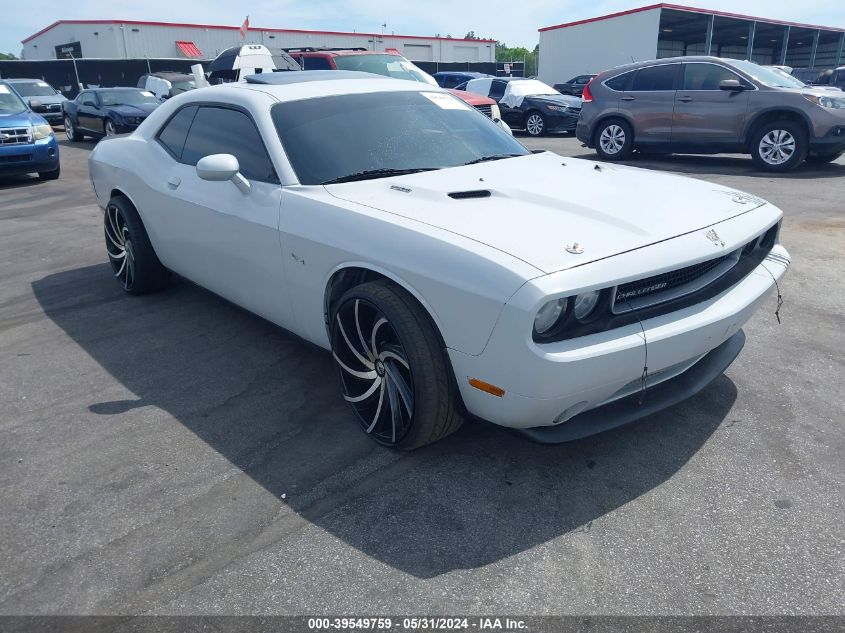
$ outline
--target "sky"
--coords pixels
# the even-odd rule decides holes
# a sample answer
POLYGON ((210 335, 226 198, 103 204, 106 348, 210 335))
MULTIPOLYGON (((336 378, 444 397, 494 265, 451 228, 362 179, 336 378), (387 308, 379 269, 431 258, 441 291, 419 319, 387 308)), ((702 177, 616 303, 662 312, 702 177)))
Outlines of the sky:
MULTIPOLYGON (((523 3, 505 0, 248 0, 241 2, 212 0, 40 0, 28 11, 20 0, 0 0, 0 52, 21 53, 20 41, 58 19, 124 19, 232 25, 240 25, 249 12, 251 27, 294 28, 325 30, 381 32, 382 24, 387 24, 385 32, 412 35, 448 35, 460 37, 473 30, 477 36, 494 38, 513 46, 524 46, 530 49, 538 42, 538 28, 652 4, 658 0, 529 0, 523 3)), ((781 0, 669 0, 674 3, 777 19, 845 28, 845 0, 803 0, 799 2, 781 0)))

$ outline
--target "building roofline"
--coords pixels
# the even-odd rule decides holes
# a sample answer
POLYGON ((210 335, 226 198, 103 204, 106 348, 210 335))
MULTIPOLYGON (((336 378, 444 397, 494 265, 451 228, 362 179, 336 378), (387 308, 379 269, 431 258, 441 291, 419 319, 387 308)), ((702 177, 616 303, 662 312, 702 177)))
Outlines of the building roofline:
POLYGON ((741 14, 666 3, 659 3, 586 19, 539 28, 538 32, 542 32, 570 27, 624 16, 657 9, 665 9, 674 10, 747 20, 763 23, 795 27, 830 31, 843 32, 845 28, 821 26, 752 16, 741 14))
MULTIPOLYGON (((227 30, 239 31, 240 26, 183 23, 152 21, 124 20, 58 20, 21 41, 22 45, 62 24, 117 24, 151 26, 168 26, 227 30)), ((387 37, 403 39, 420 39, 465 42, 471 42, 492 44, 497 41, 492 39, 477 39, 453 38, 430 36, 384 34, 378 33, 310 30, 298 29, 263 28, 249 26, 248 31, 261 31, 279 33, 296 33, 303 34, 356 36, 375 37, 387 37)))

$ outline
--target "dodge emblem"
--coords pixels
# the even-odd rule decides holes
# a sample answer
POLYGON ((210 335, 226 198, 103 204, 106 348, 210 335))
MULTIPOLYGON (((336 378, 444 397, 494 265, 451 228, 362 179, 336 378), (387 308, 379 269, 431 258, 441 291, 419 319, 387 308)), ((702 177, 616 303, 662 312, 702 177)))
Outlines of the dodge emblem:
POLYGON ((725 247, 725 244, 718 234, 715 230, 712 229, 706 233, 706 237, 717 246, 725 247))

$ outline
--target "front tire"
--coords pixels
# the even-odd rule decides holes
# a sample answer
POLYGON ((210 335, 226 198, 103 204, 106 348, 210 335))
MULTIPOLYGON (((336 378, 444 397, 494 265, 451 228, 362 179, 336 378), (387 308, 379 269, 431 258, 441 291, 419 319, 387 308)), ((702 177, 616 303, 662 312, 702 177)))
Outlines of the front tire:
POLYGON ((799 124, 786 120, 765 123, 753 135, 750 148, 752 159, 756 166, 767 171, 784 173, 797 168, 807 157, 809 145, 806 132, 799 124))
POLYGON ((625 121, 620 119, 610 119, 600 123, 595 132, 595 150, 600 157, 606 160, 623 160, 630 157, 634 149, 634 140, 632 127, 625 121))
POLYGON ((459 429, 463 421, 457 388, 443 344, 429 316, 408 292, 391 282, 380 280, 359 285, 347 291, 339 300, 332 316, 331 340, 333 357, 340 379, 343 396, 353 407, 363 430, 379 444, 402 450, 413 450, 441 439, 459 429))
POLYGON ((526 115, 525 124, 525 128, 528 135, 533 137, 537 137, 545 135, 547 131, 547 126, 545 118, 540 112, 532 111, 526 115))
POLYGON ((66 136, 70 142, 79 142, 84 140, 84 135, 78 132, 70 117, 66 115, 64 118, 64 124, 66 136))
POLYGON ((115 196, 109 202, 104 215, 104 228, 106 247, 112 270, 122 287, 128 294, 137 295, 146 294, 163 288, 169 283, 170 273, 160 262, 150 242, 146 231, 139 215, 128 199, 122 196, 115 196))

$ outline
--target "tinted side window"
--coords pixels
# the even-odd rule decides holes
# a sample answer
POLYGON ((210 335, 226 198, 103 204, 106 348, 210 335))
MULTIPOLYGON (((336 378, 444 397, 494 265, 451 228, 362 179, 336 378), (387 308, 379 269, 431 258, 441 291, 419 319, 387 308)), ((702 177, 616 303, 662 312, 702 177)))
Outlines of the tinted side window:
POLYGON ((747 83, 737 75, 725 67, 714 64, 704 63, 690 63, 684 65, 684 71, 683 90, 720 90, 719 86, 722 81, 731 79, 740 81, 743 84, 747 83))
POLYGON ((197 106, 188 106, 178 111, 163 127, 158 134, 158 140, 171 154, 176 160, 180 160, 187 135, 197 110, 197 106))
POLYGON ((448 88, 452 88, 458 84, 461 78, 454 76, 446 76, 443 82, 443 87, 448 88))
POLYGON ((489 97, 495 100, 501 99, 504 95, 506 86, 506 82, 500 81, 493 81, 490 88, 489 97))
POLYGON ((640 69, 634 79, 632 91, 668 91, 676 89, 676 79, 678 71, 678 64, 668 64, 640 69))
POLYGON ((589 82, 590 77, 585 75, 584 76, 580 76, 576 79, 575 83, 579 85, 584 85, 589 82))
POLYGON ((304 70, 330 70, 331 68, 329 62, 326 58, 322 57, 304 57, 303 61, 304 63, 304 70))
POLYGON ((831 84, 838 86, 845 85, 845 70, 838 70, 831 78, 831 84))
POLYGON ((248 179, 277 182, 277 178, 259 133, 251 119, 243 113, 235 110, 217 107, 201 107, 196 114, 184 145, 181 162, 194 166, 203 157, 214 154, 232 154, 238 159, 241 173, 248 179))
POLYGON ((636 71, 631 71, 613 78, 605 82, 606 86, 613 90, 621 92, 629 90, 636 71))

